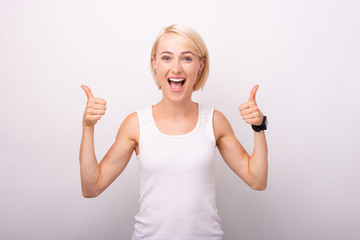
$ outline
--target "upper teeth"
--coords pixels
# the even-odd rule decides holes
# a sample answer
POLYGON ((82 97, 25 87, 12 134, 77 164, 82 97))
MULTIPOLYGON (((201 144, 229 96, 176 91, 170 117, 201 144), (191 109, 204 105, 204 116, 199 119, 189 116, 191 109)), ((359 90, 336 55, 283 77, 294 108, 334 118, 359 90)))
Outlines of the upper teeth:
POLYGON ((183 81, 186 79, 179 79, 173 78, 169 78, 170 81, 178 82, 183 81))

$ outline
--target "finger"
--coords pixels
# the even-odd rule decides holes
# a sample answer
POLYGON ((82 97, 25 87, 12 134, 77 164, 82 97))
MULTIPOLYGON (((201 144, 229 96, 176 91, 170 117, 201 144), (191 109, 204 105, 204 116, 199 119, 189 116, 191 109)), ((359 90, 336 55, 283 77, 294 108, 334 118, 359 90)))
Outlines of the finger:
POLYGON ((245 122, 249 124, 256 125, 258 125, 256 123, 256 121, 257 123, 256 118, 248 118, 250 119, 246 119, 245 122))
POLYGON ((260 126, 262 123, 261 119, 260 121, 258 117, 254 117, 256 118, 250 118, 244 121, 247 123, 250 124, 257 126, 260 126))
POLYGON ((88 117, 87 116, 87 120, 92 121, 97 121, 101 119, 101 115, 92 115, 88 117))
POLYGON ((105 110, 90 109, 86 112, 90 115, 104 115, 105 114, 105 110))
POLYGON ((92 107, 95 109, 100 110, 106 110, 106 108, 107 108, 105 104, 96 104, 92 107))
POLYGON ((257 113, 254 117, 250 117, 246 119, 244 119, 246 122, 257 126, 261 125, 263 121, 263 117, 264 118, 262 113, 257 113))
POLYGON ((252 119, 257 117, 258 115, 259 114, 255 112, 253 113, 247 114, 242 116, 243 120, 252 119))
POLYGON ((253 109, 251 108, 247 108, 245 109, 240 111, 241 116, 244 116, 253 112, 253 109))
POLYGON ((255 85, 252 89, 250 95, 248 102, 249 101, 257 101, 255 100, 257 89, 258 91, 259 86, 260 85, 255 85))
POLYGON ((246 102, 242 104, 238 107, 239 111, 245 110, 246 109, 250 107, 255 103, 252 102, 246 102))
POLYGON ((99 98, 94 98, 95 103, 98 104, 107 104, 106 100, 99 98))
POLYGON ((88 99, 94 99, 95 98, 92 93, 89 87, 85 85, 81 85, 81 88, 84 90, 86 94, 88 99))

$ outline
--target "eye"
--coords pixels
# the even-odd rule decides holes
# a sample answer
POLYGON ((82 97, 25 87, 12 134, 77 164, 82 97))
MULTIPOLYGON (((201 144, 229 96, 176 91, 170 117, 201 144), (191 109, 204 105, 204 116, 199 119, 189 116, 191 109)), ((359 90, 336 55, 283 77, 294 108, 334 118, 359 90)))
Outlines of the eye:
POLYGON ((164 56, 163 55, 162 60, 167 61, 171 60, 170 59, 170 57, 168 56, 164 56))
POLYGON ((192 58, 190 57, 184 57, 184 59, 187 63, 188 62, 192 61, 192 58))

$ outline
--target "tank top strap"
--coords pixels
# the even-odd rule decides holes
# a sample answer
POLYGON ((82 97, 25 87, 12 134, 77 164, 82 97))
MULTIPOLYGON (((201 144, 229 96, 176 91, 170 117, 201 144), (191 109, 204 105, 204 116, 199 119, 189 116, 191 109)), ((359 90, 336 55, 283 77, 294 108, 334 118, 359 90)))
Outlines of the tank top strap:
POLYGON ((212 122, 213 108, 210 107, 199 103, 199 107, 200 117, 201 121, 208 124, 210 122, 212 122))
POLYGON ((199 103, 199 107, 200 119, 201 123, 204 127, 206 130, 208 137, 210 137, 213 141, 215 144, 215 139, 213 127, 213 118, 214 108, 199 103))
POLYGON ((152 106, 148 106, 148 107, 142 109, 138 111, 137 112, 139 120, 140 127, 143 126, 152 121, 152 106))

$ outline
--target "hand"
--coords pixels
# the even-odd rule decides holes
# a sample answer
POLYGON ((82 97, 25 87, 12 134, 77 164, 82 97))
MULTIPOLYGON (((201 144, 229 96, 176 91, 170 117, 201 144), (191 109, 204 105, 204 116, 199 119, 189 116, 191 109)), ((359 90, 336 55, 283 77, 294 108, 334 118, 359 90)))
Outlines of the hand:
POLYGON ((83 118, 83 125, 86 126, 94 126, 97 122, 97 121, 101 119, 101 116, 105 114, 106 106, 106 102, 104 99, 96 98, 93 95, 90 89, 90 88, 85 85, 80 86, 85 92, 87 96, 87 103, 83 118))
POLYGON ((256 85, 252 88, 248 102, 241 104, 238 108, 242 117, 245 121, 246 123, 251 124, 257 126, 261 125, 263 121, 263 114, 258 107, 255 99, 256 93, 260 85, 256 85))

